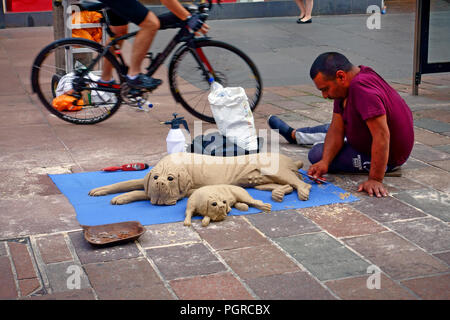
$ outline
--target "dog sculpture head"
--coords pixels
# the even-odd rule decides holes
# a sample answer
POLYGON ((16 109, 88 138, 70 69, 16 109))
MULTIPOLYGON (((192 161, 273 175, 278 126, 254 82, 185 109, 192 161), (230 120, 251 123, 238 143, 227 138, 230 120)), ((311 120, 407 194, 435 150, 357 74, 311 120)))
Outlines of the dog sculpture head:
POLYGON ((178 200, 184 198, 189 190, 191 189, 192 184, 192 179, 183 167, 178 166, 162 161, 161 161, 147 174, 144 180, 144 185, 145 191, 149 198, 152 204, 163 205, 175 205, 178 200))
MULTIPOLYGON (((198 212, 204 217, 202 221, 202 226, 207 226, 211 220, 214 221, 220 221, 224 220, 227 216, 227 214, 231 211, 230 202, 226 197, 216 192, 212 192, 204 195, 204 197, 201 197, 201 203, 197 204, 198 212)), ((204 192, 208 192, 207 187, 203 187, 201 191, 204 192)))

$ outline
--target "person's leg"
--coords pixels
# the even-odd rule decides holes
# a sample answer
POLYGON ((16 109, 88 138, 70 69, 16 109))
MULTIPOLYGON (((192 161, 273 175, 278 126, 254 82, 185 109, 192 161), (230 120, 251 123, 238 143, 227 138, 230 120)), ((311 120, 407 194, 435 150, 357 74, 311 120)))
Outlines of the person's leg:
MULTIPOLYGON (((359 173, 369 173, 371 161, 370 156, 359 152, 352 147, 346 142, 345 142, 343 147, 333 160, 329 167, 329 172, 332 173, 338 172, 359 173)), ((309 161, 313 164, 321 160, 323 153, 323 149, 324 143, 319 143, 321 144, 317 144, 309 151, 308 156, 309 161)), ((385 172, 391 172, 399 169, 399 166, 393 166, 388 164, 385 172)))
POLYGON ((268 119, 268 123, 271 128, 275 130, 279 130, 279 132, 289 143, 293 144, 308 145, 323 142, 329 127, 329 124, 319 125, 320 126, 300 128, 295 130, 283 121, 277 116, 271 115, 268 119))
POLYGON ((129 76, 135 76, 139 74, 141 69, 141 64, 145 57, 159 28, 160 26, 159 20, 153 12, 149 11, 144 21, 139 24, 140 29, 135 38, 133 45, 130 66, 128 73, 129 76))
MULTIPOLYGON (((114 81, 112 72, 113 70, 111 63, 106 59, 104 59, 103 68, 101 77, 101 81, 106 82, 110 82, 114 81)), ((124 35, 128 33, 128 25, 121 25, 119 26, 110 26, 111 30, 115 35, 115 37, 119 37, 124 35)), ((119 46, 121 47, 123 43, 123 41, 119 41, 119 46)))
POLYGON ((300 20, 304 22, 310 20, 312 18, 313 0, 305 0, 305 13, 304 17, 300 20))
POLYGON ((298 18, 298 19, 302 19, 305 15, 306 9, 304 4, 304 0, 295 0, 296 3, 300 10, 300 14, 298 18))

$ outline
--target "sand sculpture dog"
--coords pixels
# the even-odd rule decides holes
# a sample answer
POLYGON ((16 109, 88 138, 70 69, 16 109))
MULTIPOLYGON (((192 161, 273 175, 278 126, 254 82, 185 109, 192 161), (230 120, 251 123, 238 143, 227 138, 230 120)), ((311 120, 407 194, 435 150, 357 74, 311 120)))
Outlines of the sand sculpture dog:
POLYGON ((194 191, 188 200, 185 213, 186 217, 184 221, 184 226, 190 226, 192 216, 197 214, 203 216, 202 222, 202 226, 206 227, 211 221, 220 221, 224 220, 233 207, 244 212, 248 210, 248 206, 252 206, 264 211, 271 211, 271 204, 262 202, 261 200, 256 200, 242 187, 230 185, 212 185, 202 187, 194 191))
POLYGON ((164 157, 155 165, 143 179, 138 179, 121 182, 93 189, 88 194, 92 196, 99 196, 109 194, 127 192, 113 198, 110 203, 117 204, 123 204, 141 200, 150 200, 152 204, 163 205, 174 205, 178 200, 190 195, 197 189, 204 186, 220 184, 235 185, 245 187, 253 187, 260 190, 271 190, 273 201, 281 202, 285 195, 296 189, 299 200, 308 200, 311 185, 303 182, 298 171, 304 164, 300 161, 294 161, 285 155, 274 153, 262 153, 229 157, 220 157, 191 153, 174 153, 164 157))

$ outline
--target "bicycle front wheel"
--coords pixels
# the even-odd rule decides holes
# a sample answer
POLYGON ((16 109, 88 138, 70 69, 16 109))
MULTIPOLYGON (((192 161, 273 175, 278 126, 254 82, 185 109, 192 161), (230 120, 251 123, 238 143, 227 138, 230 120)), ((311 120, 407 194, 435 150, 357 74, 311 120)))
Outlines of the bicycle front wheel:
POLYGON ((95 63, 92 62, 103 53, 104 47, 95 42, 83 39, 69 38, 53 42, 43 49, 36 58, 32 66, 31 81, 32 87, 45 107, 56 116, 68 122, 78 124, 93 124, 105 120, 115 113, 121 104, 120 85, 120 67, 116 59, 109 52, 95 63), (113 71, 113 83, 107 84, 99 82, 104 63, 111 63, 113 71), (84 75, 80 77, 81 72, 88 70, 84 75))
POLYGON ((197 40, 194 48, 186 46, 182 47, 174 54, 169 67, 169 81, 171 92, 175 99, 189 112, 196 117, 200 119, 211 123, 215 123, 210 107, 208 99, 211 84, 202 70, 208 70, 215 81, 226 87, 241 87, 245 90, 251 110, 253 111, 257 106, 260 100, 262 93, 262 81, 257 68, 250 58, 240 50, 233 46, 223 42, 212 40, 197 40), (196 53, 196 57, 193 51, 194 49, 196 53), (203 63, 202 67, 199 63, 203 63))

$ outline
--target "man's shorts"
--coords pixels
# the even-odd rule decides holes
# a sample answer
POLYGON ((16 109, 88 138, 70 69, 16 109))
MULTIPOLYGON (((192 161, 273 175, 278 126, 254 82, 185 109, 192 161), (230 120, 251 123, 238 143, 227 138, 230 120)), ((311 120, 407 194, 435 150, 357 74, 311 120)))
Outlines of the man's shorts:
POLYGON ((118 26, 127 25, 129 21, 138 25, 142 23, 145 19, 149 11, 145 6, 136 0, 98 0, 105 4, 109 8, 107 12, 110 22, 112 26, 118 26))

